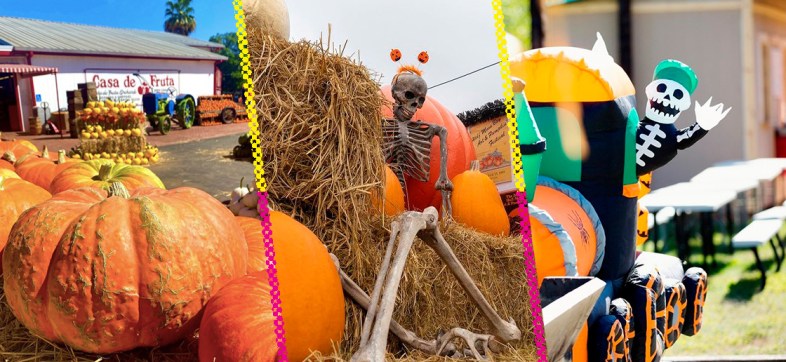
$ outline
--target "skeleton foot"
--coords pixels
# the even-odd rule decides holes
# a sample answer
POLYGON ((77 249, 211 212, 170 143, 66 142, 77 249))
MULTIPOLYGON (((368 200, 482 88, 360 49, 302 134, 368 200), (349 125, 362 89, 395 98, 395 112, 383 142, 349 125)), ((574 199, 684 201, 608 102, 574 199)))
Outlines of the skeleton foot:
MULTIPOLYGON (((499 352, 499 350, 492 350, 491 346, 494 341, 494 336, 474 333, 462 328, 454 328, 446 333, 441 335, 437 338, 438 346, 437 355, 443 355, 446 346, 451 345, 453 340, 457 338, 462 339, 466 342, 468 348, 463 352, 463 357, 472 357, 478 360, 485 361, 494 361, 491 352, 499 352)), ((454 352, 453 357, 457 357, 454 352)))

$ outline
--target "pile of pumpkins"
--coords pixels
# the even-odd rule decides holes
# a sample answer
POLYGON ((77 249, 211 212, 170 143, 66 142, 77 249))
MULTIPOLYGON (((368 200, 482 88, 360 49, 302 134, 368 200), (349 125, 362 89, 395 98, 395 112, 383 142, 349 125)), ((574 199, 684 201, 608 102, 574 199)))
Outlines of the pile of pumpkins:
POLYGON ((261 218, 260 215, 262 212, 261 207, 259 204, 259 194, 256 185, 252 186, 247 185, 243 186, 244 179, 241 177, 240 186, 231 191, 230 200, 228 207, 234 215, 255 218, 261 218))
MULTIPOLYGON (((80 123, 85 125, 100 126, 107 130, 121 131, 118 136, 124 135, 129 136, 126 130, 133 132, 134 129, 138 129, 140 124, 146 122, 146 116, 133 102, 114 102, 110 100, 103 101, 94 101, 88 102, 85 108, 78 112, 80 123)), ((103 136, 100 130, 83 127, 81 134, 83 138, 106 138, 108 134, 103 136)))
POLYGON ((117 353, 137 348, 167 345, 191 336, 199 329, 199 357, 201 361, 275 360, 282 346, 277 344, 282 319, 286 329, 286 351, 291 360, 303 360, 313 351, 331 353, 333 344, 341 341, 344 327, 344 299, 338 272, 323 244, 310 230, 287 215, 273 211, 268 212, 276 260, 276 271, 267 268, 263 224, 259 219, 233 215, 221 202, 201 190, 185 187, 167 190, 161 180, 147 168, 101 160, 83 161, 64 158, 64 151, 52 156, 26 141, 0 141, 0 153, 8 156, 0 162, 0 242, 4 295, 14 316, 36 336, 89 353, 102 354, 117 353), (270 279, 275 276, 280 289, 272 295, 270 279), (272 303, 278 303, 282 315, 274 315, 272 303))
POLYGON ((116 153, 110 153, 106 152, 96 153, 83 152, 80 150, 76 150, 71 153, 70 156, 75 159, 94 160, 110 160, 116 163, 121 163, 131 165, 146 165, 155 164, 160 161, 160 153, 158 148, 148 144, 143 151, 138 152, 116 153))

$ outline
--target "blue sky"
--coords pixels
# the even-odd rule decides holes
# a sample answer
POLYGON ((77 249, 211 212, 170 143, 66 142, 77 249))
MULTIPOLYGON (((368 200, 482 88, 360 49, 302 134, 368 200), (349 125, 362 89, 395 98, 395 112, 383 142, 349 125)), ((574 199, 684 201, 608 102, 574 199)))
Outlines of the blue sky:
MULTIPOLYGON (((0 16, 11 16, 94 25, 162 31, 165 18, 164 14, 166 0, 82 0, 78 1, 46 0, 23 1, 13 0, 0 0, 0 16)), ((205 40, 218 33, 235 32, 236 28, 232 0, 192 0, 197 22, 196 30, 190 36, 205 40)))

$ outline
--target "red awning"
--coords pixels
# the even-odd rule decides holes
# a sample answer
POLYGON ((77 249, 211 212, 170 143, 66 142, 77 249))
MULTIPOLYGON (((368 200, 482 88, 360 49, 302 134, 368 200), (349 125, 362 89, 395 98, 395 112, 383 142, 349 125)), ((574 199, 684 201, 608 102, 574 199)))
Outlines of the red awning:
POLYGON ((37 66, 22 64, 0 64, 0 73, 8 73, 17 74, 23 77, 29 77, 41 75, 57 73, 58 69, 54 67, 47 67, 37 66))

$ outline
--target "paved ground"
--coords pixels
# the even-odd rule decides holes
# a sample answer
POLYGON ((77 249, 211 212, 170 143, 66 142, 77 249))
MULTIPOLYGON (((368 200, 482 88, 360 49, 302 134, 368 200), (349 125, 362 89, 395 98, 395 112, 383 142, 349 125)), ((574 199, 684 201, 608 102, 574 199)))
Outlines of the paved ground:
MULTIPOLYGON (((173 125, 173 129, 167 136, 153 131, 148 137, 148 143, 158 146, 161 153, 161 161, 149 168, 160 177, 168 189, 186 186, 198 188, 223 201, 228 200, 232 189, 239 186, 241 178, 245 177, 244 183, 254 185, 254 172, 253 163, 246 161, 236 161, 228 157, 238 142, 238 137, 248 131, 248 123, 234 123, 234 124, 211 126, 196 126, 186 130, 173 125)), ((2 139, 28 139, 41 149, 46 144, 51 151, 62 149, 69 150, 79 144, 79 140, 45 135, 33 136, 15 133, 2 133, 2 139)))
MULTIPOLYGON (((245 128, 241 132, 233 135, 169 145, 160 147, 161 161, 157 164, 150 166, 150 169, 160 177, 168 189, 186 186, 200 189, 223 201, 229 199, 231 191, 240 185, 241 178, 245 178, 244 184, 254 185, 254 170, 253 163, 246 161, 237 161, 228 157, 233 149, 238 143, 238 137, 245 132, 245 128)), ((219 129, 223 127, 194 127, 199 128, 219 129)))
MULTIPOLYGON (((195 126, 189 129, 182 129, 174 124, 169 134, 165 135, 149 130, 148 143, 153 145, 159 147, 230 135, 245 133, 248 129, 248 123, 233 123, 233 124, 210 126, 195 126)), ((20 133, 10 132, 2 132, 2 139, 26 139, 34 143, 37 147, 41 148, 46 144, 50 151, 55 151, 60 149, 69 150, 79 144, 80 140, 68 138, 68 135, 62 138, 58 135, 43 135, 33 136, 20 133)))

